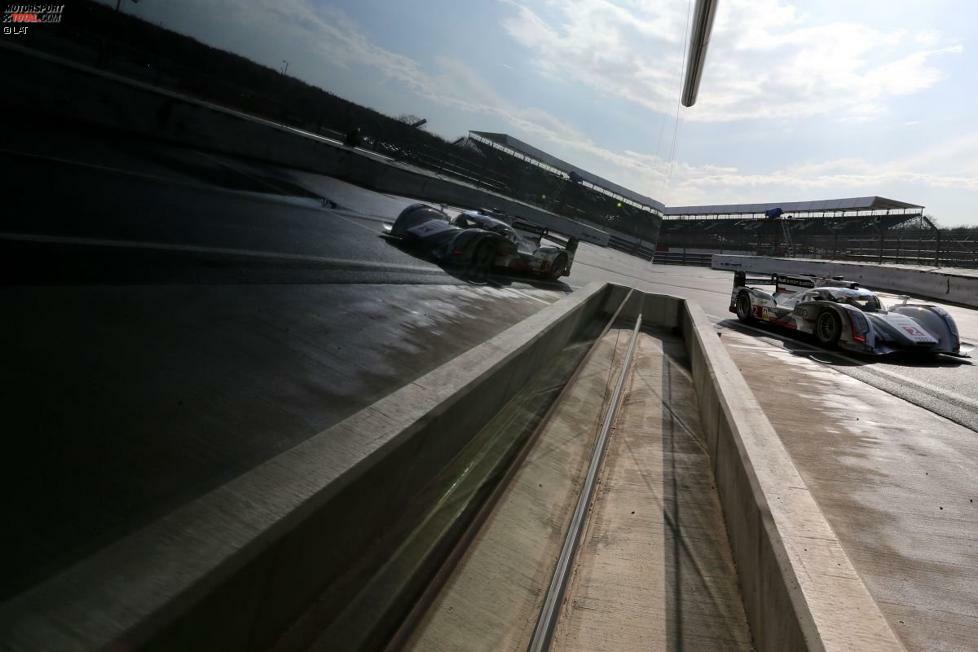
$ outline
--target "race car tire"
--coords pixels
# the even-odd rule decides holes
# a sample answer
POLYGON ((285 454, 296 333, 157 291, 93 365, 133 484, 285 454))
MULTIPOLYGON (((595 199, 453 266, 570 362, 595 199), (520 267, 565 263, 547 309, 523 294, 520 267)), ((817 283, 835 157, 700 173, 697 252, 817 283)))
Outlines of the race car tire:
POLYGON ((567 257, 561 254, 556 257, 550 267, 548 275, 551 280, 557 280, 565 273, 567 266, 567 257))
POLYGON ((834 346, 838 341, 841 335, 842 327, 841 321, 838 315, 834 312, 830 310, 825 310, 817 317, 814 330, 815 335, 820 344, 827 346, 834 346))
POLYGON ((488 275, 492 268, 496 257, 496 244, 490 241, 485 241, 478 244, 471 260, 471 271, 474 275, 483 276, 488 275))
POLYGON ((738 294, 735 306, 738 320, 745 323, 752 322, 754 318, 752 314, 752 306, 749 294, 745 291, 742 291, 738 294))

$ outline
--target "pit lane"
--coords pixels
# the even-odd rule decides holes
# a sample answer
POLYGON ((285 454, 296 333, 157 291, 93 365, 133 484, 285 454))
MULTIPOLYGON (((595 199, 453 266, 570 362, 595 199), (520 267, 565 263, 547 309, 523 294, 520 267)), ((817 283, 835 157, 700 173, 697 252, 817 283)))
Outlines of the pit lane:
MULTIPOLYGON (((971 578, 966 542, 974 538, 975 515, 963 503, 975 473, 973 448, 978 380, 972 363, 858 360, 768 331, 743 332, 727 313, 731 275, 707 269, 655 266, 612 250, 581 244, 571 277, 557 284, 501 275, 477 285, 377 239, 381 223, 415 200, 370 192, 327 177, 181 150, 153 154, 102 144, 96 160, 80 138, 77 144, 28 160, 18 151, 4 190, 13 207, 3 218, 4 232, 48 237, 47 243, 99 262, 82 284, 58 270, 13 269, 3 296, 12 318, 3 327, 19 356, 7 370, 4 410, 18 435, 4 475, 11 485, 37 485, 37 499, 69 503, 57 519, 36 505, 15 514, 15 524, 28 530, 43 520, 63 523, 61 531, 43 531, 5 556, 35 574, 7 584, 13 588, 32 581, 319 430, 359 404, 392 388, 592 280, 604 280, 693 299, 712 316, 783 439, 834 429, 833 458, 788 444, 804 476, 824 488, 831 518, 851 553, 880 601, 899 605, 888 612, 893 626, 914 622, 905 640, 918 647, 937 622, 936 611, 950 613, 960 637, 968 636, 978 598, 964 582, 940 598, 946 577, 971 578), (872 435, 838 426, 822 409, 800 424, 793 412, 778 411, 776 400, 824 406, 824 396, 835 396, 835 409, 847 410, 840 395, 864 412, 877 411, 872 435), (908 545, 893 543, 908 531, 926 530, 953 519, 952 535, 908 545), (107 257, 92 241, 122 242, 129 256, 107 257), (190 421, 212 429, 175 440, 170 434, 190 421), (911 582, 920 588, 916 598, 895 602, 897 588, 911 582), (49 180, 44 193, 22 192, 42 172, 49 180), (956 511, 934 515, 931 503, 944 495, 956 511), (157 265, 179 254, 196 254, 195 264, 157 265), (101 478, 78 473, 79 459, 100 469, 101 478), (153 258, 136 243, 162 244, 162 258, 153 258), (837 472, 857 480, 843 487, 824 479, 837 472), (868 528, 858 517, 869 509, 882 529, 868 528), (187 459, 203 460, 197 475, 187 475, 187 459), (199 397, 186 414, 181 392, 199 397), (863 458, 862 466, 847 465, 846 450, 863 458), (905 480, 923 472, 928 490, 905 480), (125 327, 132 314, 142 315, 138 328, 125 327), (852 500, 833 499, 833 490, 851 493, 852 500), (867 488, 866 473, 885 477, 867 488), (808 393, 791 395, 792 387, 808 384, 808 393), (269 405, 271 416, 254 413, 255 406, 269 405), (149 447, 126 446, 127 436, 149 447), (331 390, 348 389, 341 401, 331 390), (71 504, 73 492, 86 500, 71 504)), ((966 342, 978 338, 978 312, 948 305, 966 342)))

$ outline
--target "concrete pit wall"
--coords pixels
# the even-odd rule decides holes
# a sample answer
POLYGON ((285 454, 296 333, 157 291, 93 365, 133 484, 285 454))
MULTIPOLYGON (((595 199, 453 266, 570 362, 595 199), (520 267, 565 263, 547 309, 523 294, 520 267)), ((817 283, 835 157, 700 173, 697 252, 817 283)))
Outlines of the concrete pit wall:
POLYGON ((722 345, 714 328, 699 305, 683 302, 679 323, 691 358, 693 377, 707 444, 714 466, 714 473, 755 645, 760 650, 832 649, 893 650, 903 649, 876 605, 741 374, 722 345))
POLYGON ((858 575, 739 370, 729 356, 711 322, 699 306, 676 297, 634 292, 619 315, 626 323, 642 313, 643 323, 680 329, 691 361, 692 374, 705 436, 754 644, 758 650, 818 650, 829 649, 894 650, 903 649, 858 575))
POLYGON ((5 632, 5 644, 14 649, 100 649, 105 647, 167 649, 267 649, 328 586, 336 594, 353 593, 355 586, 387 560, 389 552, 374 545, 396 521, 405 505, 540 368, 620 303, 621 290, 595 283, 547 308, 327 430, 136 533, 109 546, 66 571, 0 606, 0 632, 5 632))

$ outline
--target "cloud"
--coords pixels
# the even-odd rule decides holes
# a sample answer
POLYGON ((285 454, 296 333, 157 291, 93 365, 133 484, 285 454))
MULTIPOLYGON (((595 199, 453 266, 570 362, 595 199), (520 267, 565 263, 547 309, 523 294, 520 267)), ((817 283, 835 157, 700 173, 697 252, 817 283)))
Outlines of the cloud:
MULTIPOLYGON (((924 168, 916 158, 890 162, 869 161, 861 158, 841 159, 792 165, 765 172, 748 172, 735 168, 717 168, 697 167, 681 164, 674 177, 674 183, 666 204, 737 203, 753 201, 801 200, 845 196, 859 196, 879 194, 913 186, 917 194, 929 189, 941 191, 957 190, 978 191, 978 165, 972 166, 970 174, 965 170, 946 173, 935 172, 924 168)), ((971 151, 974 162, 978 164, 978 144, 971 151)))
MULTIPOLYGON (((889 100, 931 88, 947 76, 939 64, 946 56, 962 53, 962 46, 929 28, 913 34, 904 30, 886 30, 860 23, 839 21, 819 22, 782 0, 729 0, 720 6, 706 66, 699 105, 683 113, 689 120, 708 121, 762 120, 834 115, 847 119, 867 119, 885 111, 889 100)), ((629 2, 619 5, 607 0, 569 0, 529 4, 529 0, 502 0, 514 10, 502 26, 515 41, 533 53, 533 63, 542 75, 573 81, 598 92, 612 95, 661 113, 674 113, 681 82, 688 4, 687 0, 663 0, 651 3, 629 2)))

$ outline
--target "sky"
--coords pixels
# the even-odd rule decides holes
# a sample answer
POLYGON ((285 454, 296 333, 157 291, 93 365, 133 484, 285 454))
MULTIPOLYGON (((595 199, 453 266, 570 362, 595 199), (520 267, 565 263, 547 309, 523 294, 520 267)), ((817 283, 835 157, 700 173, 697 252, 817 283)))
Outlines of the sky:
POLYGON ((143 0, 125 3, 125 11, 278 69, 288 60, 288 74, 390 115, 414 114, 428 119, 428 129, 450 140, 474 130, 506 132, 581 167, 670 205, 791 201, 874 195, 925 205, 943 226, 978 225, 978 3, 946 0, 869 0, 851 1, 720 0, 697 103, 689 109, 679 105, 691 0, 143 0))

